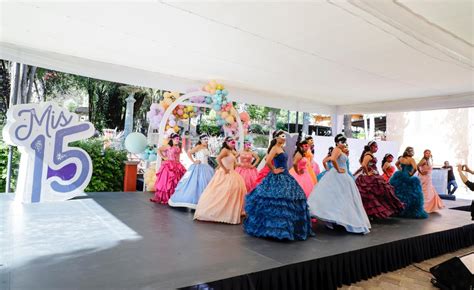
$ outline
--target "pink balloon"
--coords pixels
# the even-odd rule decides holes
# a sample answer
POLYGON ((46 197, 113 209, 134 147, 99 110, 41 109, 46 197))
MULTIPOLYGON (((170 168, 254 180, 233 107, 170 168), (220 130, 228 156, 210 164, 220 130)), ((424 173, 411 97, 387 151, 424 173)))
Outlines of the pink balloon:
POLYGON ((183 110, 181 109, 180 109, 177 111, 178 115, 182 115, 183 114, 183 110))

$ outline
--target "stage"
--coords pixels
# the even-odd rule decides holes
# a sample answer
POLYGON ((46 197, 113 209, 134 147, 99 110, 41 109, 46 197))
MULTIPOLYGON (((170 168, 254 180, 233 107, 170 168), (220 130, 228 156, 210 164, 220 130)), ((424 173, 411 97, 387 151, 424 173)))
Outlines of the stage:
MULTIPOLYGON (((372 232, 366 236, 347 233, 341 230, 331 230, 319 225, 314 228, 316 236, 304 242, 280 242, 250 237, 243 232, 241 225, 229 225, 193 221, 191 212, 149 202, 150 193, 92 193, 86 197, 64 202, 26 205, 11 203, 12 195, 0 194, 0 289, 167 289, 191 287, 204 289, 331 289, 395 269, 448 252, 474 244, 474 226, 468 211, 445 209, 423 220, 393 218, 385 221, 372 223, 372 232)), ((444 201, 448 208, 470 204, 470 200, 444 201)))

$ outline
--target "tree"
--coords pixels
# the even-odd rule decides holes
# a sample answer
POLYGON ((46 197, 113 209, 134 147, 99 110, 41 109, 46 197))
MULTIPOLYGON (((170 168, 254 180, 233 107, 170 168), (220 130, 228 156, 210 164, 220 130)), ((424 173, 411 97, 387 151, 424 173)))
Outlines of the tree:
POLYGON ((351 138, 353 137, 352 126, 352 115, 344 115, 343 123, 344 127, 344 134, 347 138, 351 138))

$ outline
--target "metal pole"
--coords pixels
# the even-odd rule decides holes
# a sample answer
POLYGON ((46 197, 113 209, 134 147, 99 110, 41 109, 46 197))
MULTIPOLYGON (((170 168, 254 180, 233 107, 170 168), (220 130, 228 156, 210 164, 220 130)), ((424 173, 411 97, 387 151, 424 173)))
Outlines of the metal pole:
POLYGON ((287 119, 287 130, 289 134, 290 131, 290 110, 288 110, 287 119))
MULTIPOLYGON (((11 80, 10 94, 9 107, 8 109, 17 104, 18 100, 18 90, 20 70, 20 63, 12 63, 10 68, 11 72, 11 76, 10 80, 11 80)), ((12 165, 13 149, 11 145, 8 146, 7 170, 6 184, 5 193, 9 193, 11 189, 11 179, 12 165)))
POLYGON ((295 129, 295 133, 298 133, 299 131, 299 113, 300 112, 296 111, 296 116, 295 129))

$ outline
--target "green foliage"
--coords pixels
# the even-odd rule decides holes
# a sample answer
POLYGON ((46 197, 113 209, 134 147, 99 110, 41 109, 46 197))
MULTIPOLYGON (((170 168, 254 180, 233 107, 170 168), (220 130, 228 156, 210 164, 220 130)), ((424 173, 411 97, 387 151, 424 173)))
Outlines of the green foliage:
MULTIPOLYGON (((8 153, 8 145, 0 141, 0 193, 5 192, 6 186, 7 169, 8 153)), ((18 175, 18 166, 19 168, 20 155, 16 147, 12 147, 13 149, 12 167, 11 186, 11 192, 14 192, 18 175)))
POLYGON ((258 134, 265 134, 265 131, 262 125, 258 124, 254 123, 256 124, 251 124, 249 128, 249 130, 251 133, 258 134))
POLYGON ((266 135, 256 135, 255 137, 254 135, 254 140, 253 142, 256 147, 258 147, 267 148, 269 143, 269 137, 266 135))
POLYGON ((279 130, 283 130, 287 131, 288 130, 287 123, 282 122, 278 121, 276 125, 276 129, 279 130))
POLYGON ((71 143, 71 146, 75 146, 83 149, 88 153, 91 158, 93 166, 93 172, 91 180, 85 191, 90 192, 117 191, 123 191, 124 163, 127 159, 127 155, 126 151, 121 151, 109 148, 103 150, 103 144, 101 139, 88 139, 88 140, 80 141, 71 143))
POLYGON ((219 135, 221 130, 221 126, 219 126, 216 124, 212 122, 202 122, 199 127, 199 134, 206 133, 210 135, 215 135, 213 136, 219 135))

